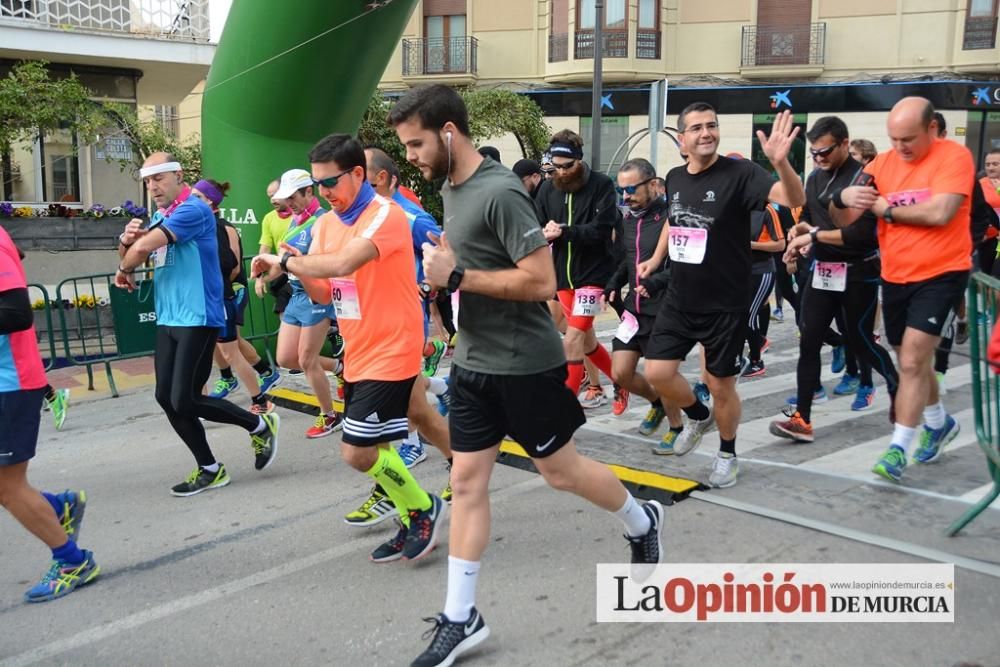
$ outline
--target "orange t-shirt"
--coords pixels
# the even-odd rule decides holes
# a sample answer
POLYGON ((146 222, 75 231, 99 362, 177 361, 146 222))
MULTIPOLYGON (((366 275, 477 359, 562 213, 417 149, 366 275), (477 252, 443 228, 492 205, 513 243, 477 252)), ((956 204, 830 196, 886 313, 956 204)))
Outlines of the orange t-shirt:
POLYGON ((956 142, 939 139, 933 143, 928 154, 918 162, 905 162, 894 149, 880 154, 864 168, 874 178, 879 194, 895 207, 921 203, 938 194, 962 194, 964 198, 954 217, 943 227, 930 227, 886 222, 879 217, 878 233, 883 279, 891 283, 904 284, 923 281, 952 271, 966 271, 970 269, 972 248, 970 231, 971 190, 975 181, 975 168, 970 151, 956 142))
MULTIPOLYGON (((998 193, 996 188, 988 177, 984 177, 979 181, 987 204, 1000 216, 1000 193, 998 193)), ((992 239, 998 237, 998 232, 996 228, 991 225, 987 227, 985 235, 986 240, 992 239)))
POLYGON ((379 257, 361 266, 354 274, 330 279, 331 293, 329 299, 338 303, 338 323, 344 339, 344 378, 350 383, 364 380, 399 381, 414 377, 422 372, 423 317, 419 295, 415 281, 415 260, 409 223, 403 210, 395 203, 377 195, 353 225, 346 224, 332 210, 321 217, 313 231, 315 253, 337 253, 355 238, 366 238, 376 246, 379 257))

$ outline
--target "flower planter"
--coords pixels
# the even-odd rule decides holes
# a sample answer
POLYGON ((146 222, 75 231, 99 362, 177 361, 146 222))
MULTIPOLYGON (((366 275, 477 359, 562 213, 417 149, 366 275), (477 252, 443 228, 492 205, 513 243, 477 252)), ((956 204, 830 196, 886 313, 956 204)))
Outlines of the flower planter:
POLYGON ((87 217, 61 218, 35 217, 31 218, 0 218, 0 226, 4 227, 17 246, 25 251, 36 250, 100 250, 117 249, 118 238, 131 218, 121 217, 86 218, 87 217))

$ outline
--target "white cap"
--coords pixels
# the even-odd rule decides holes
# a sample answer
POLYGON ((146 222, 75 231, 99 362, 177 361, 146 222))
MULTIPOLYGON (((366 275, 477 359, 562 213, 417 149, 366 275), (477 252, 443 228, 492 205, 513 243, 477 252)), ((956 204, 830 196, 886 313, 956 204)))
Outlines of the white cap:
POLYGON ((313 181, 310 173, 302 169, 293 169, 283 173, 281 177, 278 190, 272 195, 271 199, 286 199, 290 197, 297 191, 302 188, 312 186, 313 181))

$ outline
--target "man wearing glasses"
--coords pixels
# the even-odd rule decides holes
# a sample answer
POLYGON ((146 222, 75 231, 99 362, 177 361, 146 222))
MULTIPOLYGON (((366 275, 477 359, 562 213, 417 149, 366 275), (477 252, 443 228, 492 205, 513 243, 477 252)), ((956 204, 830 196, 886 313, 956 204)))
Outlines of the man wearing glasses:
POLYGON ((845 324, 843 334, 859 362, 860 381, 852 410, 864 410, 871 406, 875 395, 872 377, 872 368, 885 378, 890 396, 894 397, 899 377, 888 352, 875 341, 873 332, 881 265, 876 234, 876 218, 867 210, 855 224, 842 228, 836 226, 829 212, 832 195, 862 177, 864 166, 849 154, 850 140, 846 124, 839 117, 827 116, 817 120, 807 134, 811 154, 817 167, 808 178, 805 187, 807 201, 798 224, 789 231, 790 242, 783 259, 790 262, 811 254, 814 264, 811 273, 803 284, 799 303, 800 317, 800 352, 797 369, 797 408, 789 420, 771 422, 771 434, 800 442, 813 442, 811 411, 814 393, 820 385, 820 352, 828 327, 838 311, 844 313, 845 324))
POLYGON ((800 206, 806 201, 802 183, 786 157, 798 131, 788 111, 777 114, 769 137, 757 132, 764 153, 781 179, 776 183, 767 171, 752 162, 719 156, 719 125, 715 109, 706 103, 695 103, 683 109, 678 120, 682 151, 689 156, 688 164, 672 169, 665 178, 671 224, 664 228, 654 257, 640 266, 640 277, 649 277, 670 252, 671 274, 667 295, 657 317, 646 353, 646 376, 662 398, 681 407, 689 420, 674 444, 674 454, 684 455, 696 448, 705 432, 714 424, 718 425, 720 445, 708 483, 716 488, 735 485, 738 473, 735 443, 741 408, 735 385, 741 366, 751 268, 751 212, 762 210, 769 200, 791 207, 800 206), (680 363, 698 342, 704 347, 708 387, 714 403, 711 409, 697 398, 679 370, 680 363))
POLYGON ((418 560, 434 548, 444 507, 442 499, 423 490, 390 443, 408 434, 407 415, 414 383, 422 370, 422 316, 418 294, 414 284, 415 264, 408 221, 401 208, 377 194, 366 179, 366 159, 362 145, 346 134, 332 134, 319 141, 310 152, 312 172, 321 194, 334 208, 316 225, 310 254, 304 255, 296 247, 279 256, 262 254, 253 261, 253 271, 273 278, 282 273, 295 274, 316 303, 333 303, 345 341, 345 415, 341 453, 346 463, 375 480, 390 498, 398 514, 398 533, 371 552, 370 560, 382 563, 401 559, 418 560))
MULTIPOLYGON (((567 329, 563 341, 569 370, 566 385, 572 391, 578 391, 584 375, 584 356, 609 378, 612 374, 610 354, 597 339, 593 329, 593 320, 601 308, 601 297, 614 265, 611 253, 612 233, 620 215, 613 183, 609 177, 594 170, 583 161, 583 140, 575 132, 564 130, 553 135, 549 151, 555 171, 553 179, 544 183, 535 201, 538 220, 543 227, 544 238, 551 246, 557 281, 557 295, 567 320, 567 329)), ((606 402, 599 377, 591 377, 587 393, 581 403, 585 407, 598 407, 606 402)))
MULTIPOLYGON (((314 439, 329 435, 343 427, 340 418, 334 410, 331 388, 325 372, 338 372, 338 361, 319 356, 334 315, 333 306, 316 303, 310 299, 298 277, 289 272, 288 281, 292 288, 292 295, 281 317, 276 350, 277 361, 282 367, 302 370, 320 405, 320 412, 313 426, 306 431, 306 437, 314 439)), ((279 240, 279 249, 289 246, 302 254, 307 254, 313 239, 314 227, 325 212, 314 194, 312 178, 307 170, 293 169, 284 173, 273 199, 285 200, 292 212, 292 220, 286 232, 279 240)))
MULTIPOLYGON (((656 432, 664 417, 666 410, 660 398, 642 374, 637 373, 638 360, 644 354, 669 278, 668 266, 664 265, 645 279, 639 279, 637 272, 639 264, 653 255, 662 229, 667 223, 667 205, 660 195, 655 183, 656 179, 654 166, 645 159, 637 158, 624 163, 618 173, 616 190, 628 208, 621 229, 623 256, 621 263, 607 285, 606 294, 615 295, 625 284, 630 288, 622 303, 621 323, 612 342, 614 380, 625 400, 625 406, 619 411, 616 406, 615 414, 624 413, 630 392, 650 401, 650 407, 639 427, 639 433, 649 436, 656 432)), ((670 412, 671 427, 663 439, 663 446, 654 447, 654 452, 672 446, 673 441, 682 430, 680 411, 674 406, 670 412)))

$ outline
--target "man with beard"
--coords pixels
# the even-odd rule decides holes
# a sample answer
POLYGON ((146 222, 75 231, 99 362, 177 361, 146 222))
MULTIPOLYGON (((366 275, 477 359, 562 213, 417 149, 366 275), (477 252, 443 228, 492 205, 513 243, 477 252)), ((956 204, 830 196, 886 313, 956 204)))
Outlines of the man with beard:
MULTIPOLYGON (((609 177, 593 170, 583 160, 583 141, 579 135, 569 130, 563 130, 553 135, 549 149, 556 172, 552 180, 543 184, 535 201, 536 212, 546 241, 551 244, 557 282, 557 294, 567 320, 567 331, 563 340, 569 371, 566 384, 573 392, 578 391, 584 372, 583 358, 587 356, 608 378, 612 376, 610 355, 599 342, 593 330, 594 317, 600 312, 602 295, 614 264, 611 254, 612 234, 619 217, 614 185, 609 177)), ((598 377, 591 377, 587 393, 581 403, 585 407, 595 407, 606 402, 598 377)))
POLYGON ((624 523, 634 563, 659 563, 663 508, 653 500, 640 506, 606 466, 580 455, 573 441, 574 432, 585 420, 573 392, 566 389, 566 364, 558 334, 543 302, 555 289, 556 281, 551 258, 528 196, 516 176, 496 162, 481 158, 470 138, 467 110, 459 94, 444 84, 413 89, 399 100, 388 116, 411 161, 427 180, 446 179, 442 189, 446 231, 437 247, 424 247, 425 278, 433 286, 460 290, 459 336, 451 374, 452 399, 450 425, 454 464, 452 470, 453 499, 449 543, 448 589, 444 611, 434 619, 433 638, 427 650, 412 663, 416 667, 450 666, 456 657, 487 639, 490 630, 475 607, 475 592, 482 555, 489 541, 490 523, 489 480, 501 442, 508 433, 519 442, 550 486, 577 494, 618 517, 624 523))
POLYGON ((512 170, 514 174, 520 178, 525 190, 530 194, 533 199, 538 195, 539 189, 545 178, 540 165, 536 161, 526 158, 520 160, 513 165, 512 170))
MULTIPOLYGON (((622 301, 621 323, 612 342, 614 379, 625 404, 619 411, 616 405, 615 414, 624 414, 630 392, 641 396, 650 402, 650 409, 638 429, 644 436, 653 434, 664 418, 665 410, 660 398, 644 377, 636 371, 639 359, 644 353, 669 277, 668 268, 664 266, 647 278, 638 280, 637 265, 653 255, 663 226, 667 224, 667 207, 653 183, 656 179, 653 165, 643 158, 635 158, 623 164, 617 175, 618 185, 616 189, 629 209, 620 228, 623 258, 607 286, 607 293, 613 295, 627 284, 630 291, 622 301)), ((670 416, 671 427, 661 444, 652 450, 657 453, 666 447, 672 450, 673 442, 682 429, 680 411, 674 406, 670 416)))
POLYGON ((688 164, 672 169, 665 178, 671 224, 663 229, 655 256, 640 267, 640 277, 648 277, 666 257, 669 244, 671 276, 667 295, 655 323, 647 351, 646 376, 661 397, 680 406, 689 420, 674 446, 675 455, 685 455, 694 449, 708 429, 717 422, 721 444, 708 483, 715 488, 735 485, 738 473, 735 444, 741 409, 735 378, 740 373, 747 304, 747 286, 751 280, 751 212, 762 210, 768 199, 789 206, 801 206, 806 202, 802 182, 788 160, 788 153, 798 132, 788 111, 777 114, 770 137, 757 133, 763 151, 781 179, 776 183, 766 170, 750 161, 719 156, 719 122, 713 106, 699 101, 686 107, 677 118, 682 150, 688 155, 688 164), (704 347, 707 383, 714 403, 711 409, 698 399, 679 370, 679 365, 697 342, 704 347))

